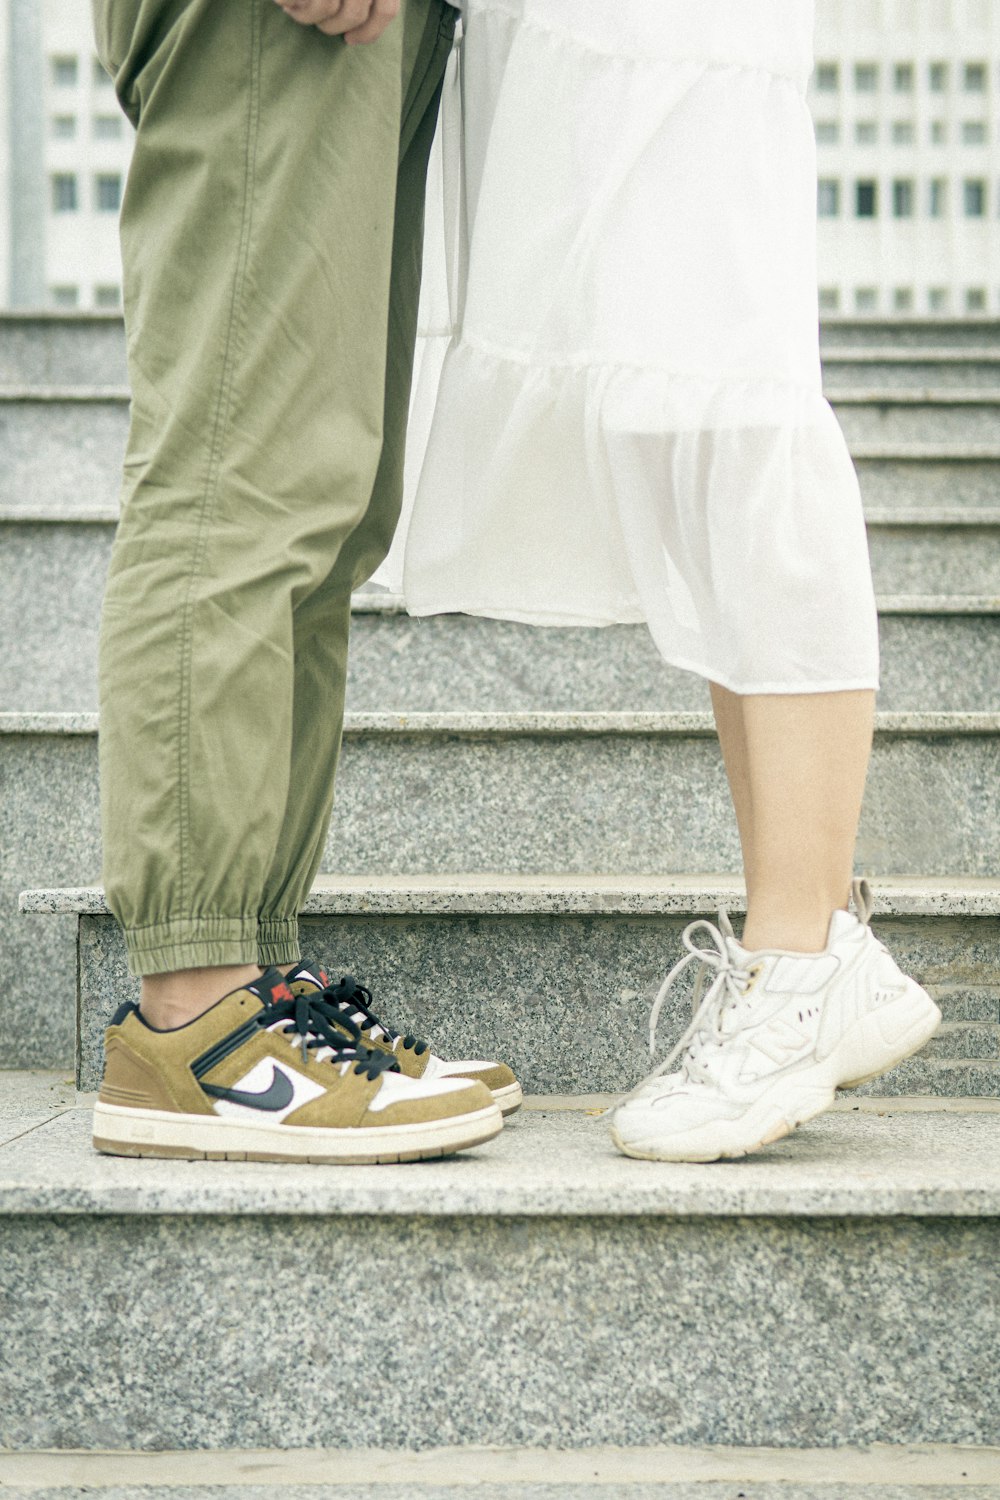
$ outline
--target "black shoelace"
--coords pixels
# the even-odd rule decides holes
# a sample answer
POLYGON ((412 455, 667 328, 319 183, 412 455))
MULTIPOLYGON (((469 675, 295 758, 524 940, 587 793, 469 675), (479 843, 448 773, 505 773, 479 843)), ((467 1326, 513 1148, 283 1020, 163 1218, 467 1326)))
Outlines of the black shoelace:
POLYGON ((391 1045, 400 1040, 402 1046, 413 1050, 418 1057, 429 1050, 429 1043, 409 1034, 403 1035, 393 1032, 371 1009, 372 993, 358 983, 352 976, 346 975, 336 984, 328 985, 319 996, 312 995, 313 1003, 319 1002, 335 1013, 338 1023, 349 1022, 357 1029, 360 1037, 362 1030, 378 1028, 391 1045), (358 1028, 354 1016, 360 1016, 365 1024, 362 1028, 358 1028))
POLYGON ((328 1060, 334 1063, 354 1063, 353 1072, 373 1080, 383 1071, 400 1071, 398 1063, 390 1054, 369 1050, 363 1042, 361 1029, 347 1013, 331 1014, 331 1008, 323 1003, 323 997, 314 993, 305 993, 289 999, 268 1004, 254 1017, 258 1024, 269 1028, 282 1021, 291 1023, 291 1029, 301 1040, 301 1050, 304 1063, 309 1065, 311 1053, 323 1048, 329 1048, 332 1054, 328 1060))

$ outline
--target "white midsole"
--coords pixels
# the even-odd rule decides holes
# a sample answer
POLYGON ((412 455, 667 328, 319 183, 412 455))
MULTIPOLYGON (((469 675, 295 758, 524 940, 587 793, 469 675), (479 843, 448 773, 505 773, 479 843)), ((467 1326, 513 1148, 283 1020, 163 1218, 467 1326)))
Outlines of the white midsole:
POLYGON ((215 1115, 193 1115, 167 1111, 134 1109, 98 1101, 94 1107, 94 1138, 124 1145, 159 1146, 196 1151, 262 1152, 299 1157, 313 1153, 333 1157, 341 1153, 346 1160, 358 1155, 441 1148, 490 1138, 502 1129, 502 1115, 494 1103, 480 1110, 425 1122, 343 1128, 294 1126, 266 1121, 236 1120, 215 1115))
POLYGON ((511 1113, 523 1104, 523 1093, 520 1083, 516 1081, 512 1084, 491 1091, 494 1100, 504 1114, 511 1113))

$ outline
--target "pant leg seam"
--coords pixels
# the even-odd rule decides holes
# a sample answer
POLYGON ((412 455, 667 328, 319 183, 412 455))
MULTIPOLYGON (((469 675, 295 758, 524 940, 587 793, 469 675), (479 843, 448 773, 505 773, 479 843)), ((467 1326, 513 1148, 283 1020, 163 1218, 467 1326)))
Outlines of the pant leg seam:
POLYGON ((258 3, 250 3, 250 61, 247 118, 247 135, 243 171, 243 207, 223 353, 218 397, 214 414, 203 498, 199 514, 190 574, 181 617, 179 639, 178 757, 178 896, 182 909, 188 900, 190 800, 188 777, 190 750, 194 594, 204 560, 208 523, 218 491, 225 426, 232 409, 233 347, 241 291, 245 285, 254 205, 253 188, 260 106, 260 11, 258 3))

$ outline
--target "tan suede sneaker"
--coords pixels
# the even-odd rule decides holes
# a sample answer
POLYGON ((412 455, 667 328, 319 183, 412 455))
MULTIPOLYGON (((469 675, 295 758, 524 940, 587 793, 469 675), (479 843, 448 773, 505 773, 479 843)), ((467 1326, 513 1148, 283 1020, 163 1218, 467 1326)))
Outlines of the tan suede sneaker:
POLYGON ((100 1151, 117 1155, 352 1164, 405 1161, 446 1155, 488 1141, 502 1129, 502 1115, 485 1084, 461 1078, 406 1077, 394 1056, 365 1048, 357 1026, 320 1005, 307 992, 294 995, 280 972, 272 968, 259 981, 228 994, 190 1024, 166 1032, 151 1028, 131 1002, 120 1007, 106 1033, 104 1081, 94 1111, 93 1145, 100 1151))
POLYGON ((349 1018, 360 1030, 364 1045, 380 1054, 394 1057, 403 1073, 411 1078, 425 1080, 460 1079, 484 1083, 505 1116, 519 1110, 523 1101, 522 1089, 511 1068, 504 1063, 482 1060, 447 1061, 433 1052, 428 1042, 395 1032, 371 1010, 372 993, 348 976, 332 984, 326 970, 303 962, 287 974, 287 980, 294 993, 314 995, 329 1011, 331 1019, 349 1018))

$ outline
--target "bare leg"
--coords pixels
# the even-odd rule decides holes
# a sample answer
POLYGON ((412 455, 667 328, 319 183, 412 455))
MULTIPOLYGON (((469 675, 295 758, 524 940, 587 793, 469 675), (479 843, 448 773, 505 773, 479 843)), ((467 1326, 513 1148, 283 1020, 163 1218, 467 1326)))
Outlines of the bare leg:
POLYGON ((832 912, 848 902, 855 842, 870 751, 874 717, 874 692, 862 691, 793 695, 737 695, 712 683, 713 706, 740 831, 749 905, 743 940, 748 949, 779 948, 806 953, 823 950, 832 912))
POLYGON ((140 1006, 143 1017, 150 1025, 159 1029, 170 1029, 184 1025, 203 1013, 223 996, 259 978, 262 972, 258 965, 197 968, 143 977, 140 1006))

